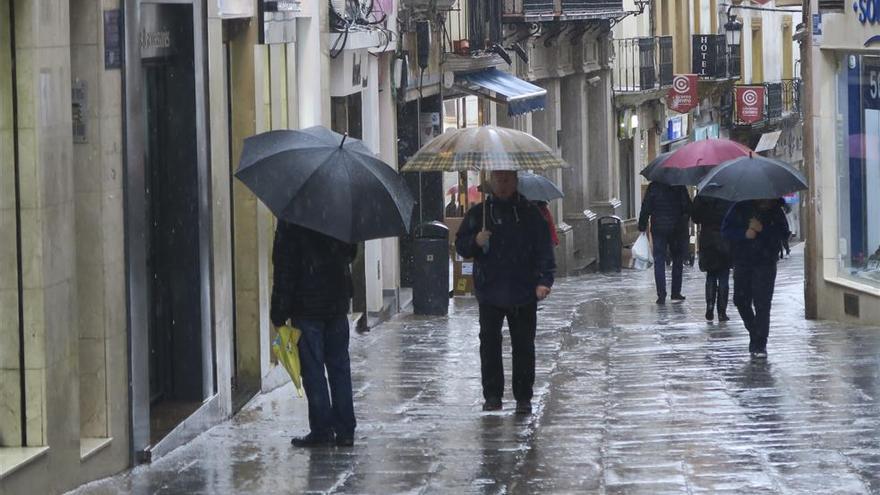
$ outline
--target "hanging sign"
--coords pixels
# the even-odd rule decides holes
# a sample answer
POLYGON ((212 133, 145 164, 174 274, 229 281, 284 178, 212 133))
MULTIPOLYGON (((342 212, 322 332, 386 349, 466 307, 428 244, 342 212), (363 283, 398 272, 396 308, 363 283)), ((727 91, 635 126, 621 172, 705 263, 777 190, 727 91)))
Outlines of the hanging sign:
POLYGON ((680 74, 674 76, 672 84, 667 95, 667 107, 672 110, 679 113, 686 113, 696 106, 699 102, 697 89, 698 77, 696 74, 680 74))
POLYGON ((764 110, 765 90, 764 86, 736 86, 736 100, 737 118, 740 123, 747 124, 752 124, 760 121, 764 119, 764 110))
POLYGON ((719 78, 726 77, 724 61, 718 57, 726 56, 726 35, 694 35, 692 39, 692 71, 700 77, 719 78))

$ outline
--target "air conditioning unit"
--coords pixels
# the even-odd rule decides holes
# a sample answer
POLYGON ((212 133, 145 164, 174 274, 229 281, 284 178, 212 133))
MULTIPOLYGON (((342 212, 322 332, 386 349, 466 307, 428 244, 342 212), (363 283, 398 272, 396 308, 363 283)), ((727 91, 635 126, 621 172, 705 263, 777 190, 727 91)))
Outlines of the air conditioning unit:
POLYGON ((451 10, 459 0, 401 0, 401 8, 408 8, 414 10, 419 10, 423 11, 428 10, 434 10, 438 11, 451 10))

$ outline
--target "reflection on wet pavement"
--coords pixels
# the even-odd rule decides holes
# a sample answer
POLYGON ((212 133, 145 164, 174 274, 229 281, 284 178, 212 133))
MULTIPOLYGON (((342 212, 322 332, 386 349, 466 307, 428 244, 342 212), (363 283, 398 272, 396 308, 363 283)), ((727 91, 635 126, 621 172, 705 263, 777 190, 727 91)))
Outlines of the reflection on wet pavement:
POLYGON ((703 321, 702 276, 696 269, 686 270, 686 303, 655 306, 649 271, 606 275, 596 274, 560 281, 539 315, 535 414, 529 418, 515 417, 508 386, 504 412, 481 413, 476 307, 472 300, 456 300, 448 318, 401 315, 364 336, 353 334, 352 349, 358 430, 354 449, 294 450, 288 438, 306 431, 306 404, 287 386, 254 400, 239 415, 149 466, 82 487, 77 493, 488 493, 880 493, 880 329, 803 320, 802 261, 799 248, 780 267, 767 360, 751 361, 747 351, 747 335, 736 315, 727 325, 703 321))

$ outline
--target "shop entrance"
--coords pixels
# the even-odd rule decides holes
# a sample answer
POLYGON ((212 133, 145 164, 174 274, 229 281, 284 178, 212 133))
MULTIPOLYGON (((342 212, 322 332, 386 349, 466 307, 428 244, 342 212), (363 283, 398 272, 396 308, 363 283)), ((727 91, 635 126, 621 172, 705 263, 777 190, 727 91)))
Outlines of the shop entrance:
POLYGON ((141 37, 145 131, 145 166, 144 177, 147 223, 146 238, 149 362, 150 443, 154 445, 201 405, 205 394, 203 389, 202 312, 201 297, 199 219, 199 177, 197 152, 193 26, 192 6, 185 5, 147 5, 140 6, 144 28, 141 37))

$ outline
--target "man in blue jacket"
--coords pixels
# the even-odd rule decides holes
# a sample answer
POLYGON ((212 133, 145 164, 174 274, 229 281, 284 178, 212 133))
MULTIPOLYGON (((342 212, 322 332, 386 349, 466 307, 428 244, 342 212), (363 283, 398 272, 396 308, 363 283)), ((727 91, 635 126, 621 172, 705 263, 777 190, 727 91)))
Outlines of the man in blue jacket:
POLYGON ((492 176, 492 194, 484 204, 478 204, 469 210, 457 234, 456 249, 461 256, 474 259, 474 280, 476 297, 479 304, 481 372, 485 411, 501 410, 504 387, 504 378, 501 345, 503 320, 507 319, 512 344, 512 387, 518 414, 530 414, 535 374, 535 346, 537 302, 546 298, 550 293, 554 279, 555 263, 552 245, 546 222, 537 207, 517 193, 517 175, 515 171, 493 171, 492 176))
POLYGON ((687 252, 689 239, 688 227, 689 217, 692 205, 686 186, 672 186, 657 182, 651 182, 643 199, 639 218, 638 227, 640 232, 646 232, 650 218, 653 247, 652 252, 654 259, 655 283, 657 294, 657 304, 666 304, 666 266, 667 248, 672 260, 671 300, 682 301, 686 298, 681 294, 682 286, 684 258, 687 252))
POLYGON ((726 215, 722 224, 722 235, 731 242, 734 271, 734 302, 750 336, 749 350, 753 358, 766 358, 767 354, 766 346, 769 334, 770 312, 777 270, 778 254, 783 242, 790 234, 785 214, 777 199, 738 202, 734 205, 726 215))

